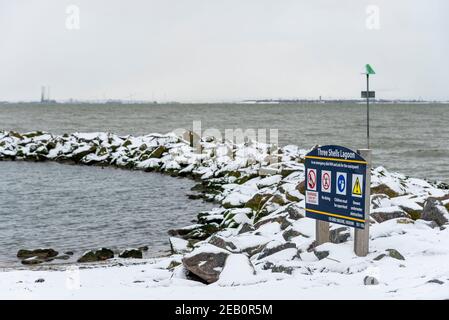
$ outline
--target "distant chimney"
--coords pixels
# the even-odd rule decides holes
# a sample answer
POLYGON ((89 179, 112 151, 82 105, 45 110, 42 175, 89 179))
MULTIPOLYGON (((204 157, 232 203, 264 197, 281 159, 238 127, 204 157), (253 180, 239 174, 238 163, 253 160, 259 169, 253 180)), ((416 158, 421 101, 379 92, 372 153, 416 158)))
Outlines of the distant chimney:
POLYGON ((41 103, 45 102, 45 86, 42 86, 41 89, 41 103))

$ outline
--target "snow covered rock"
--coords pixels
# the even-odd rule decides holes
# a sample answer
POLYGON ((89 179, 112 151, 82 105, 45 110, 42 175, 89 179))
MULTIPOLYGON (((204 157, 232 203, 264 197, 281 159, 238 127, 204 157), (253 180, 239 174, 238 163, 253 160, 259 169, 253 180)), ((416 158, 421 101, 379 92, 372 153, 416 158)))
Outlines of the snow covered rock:
POLYGON ((255 271, 254 267, 246 255, 242 254, 230 254, 226 259, 224 267, 220 275, 217 284, 221 286, 233 286, 249 284, 254 283, 256 271, 255 271))
POLYGON ((207 283, 212 283, 217 281, 222 270, 225 264, 226 259, 230 253, 229 251, 219 248, 211 244, 204 244, 194 250, 183 257, 182 262, 183 266, 189 271, 207 283))
POLYGON ((370 276, 366 276, 364 279, 364 284, 367 285, 378 285, 379 283, 379 282, 376 277, 370 276))
POLYGON ((449 214, 447 210, 442 203, 442 202, 434 198, 430 197, 429 197, 425 203, 421 217, 423 220, 430 221, 434 221, 440 226, 444 225, 444 224, 448 223, 449 219, 449 214))
POLYGON ((345 227, 340 227, 336 228, 331 228, 329 234, 329 241, 336 244, 346 242, 350 236, 350 233, 349 228, 345 227))
POLYGON ((375 209, 370 212, 371 217, 374 218, 375 221, 380 223, 389 220, 399 218, 409 217, 409 215, 403 210, 400 207, 396 206, 392 206, 388 207, 375 209))
POLYGON ((172 254, 182 254, 190 251, 191 249, 188 247, 189 243, 188 241, 177 237, 170 237, 169 240, 172 254))

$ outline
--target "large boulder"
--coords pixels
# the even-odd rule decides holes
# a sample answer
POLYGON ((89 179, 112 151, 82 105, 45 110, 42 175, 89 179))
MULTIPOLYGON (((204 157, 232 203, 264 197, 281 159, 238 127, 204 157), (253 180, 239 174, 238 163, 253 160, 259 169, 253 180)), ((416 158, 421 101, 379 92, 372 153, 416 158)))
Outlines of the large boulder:
POLYGON ((112 250, 106 248, 102 248, 98 250, 90 250, 84 253, 83 256, 78 259, 77 262, 81 263, 88 262, 93 262, 102 261, 113 258, 114 254, 112 250))
POLYGON ((182 260, 183 266, 189 271, 198 277, 202 280, 207 283, 212 283, 218 280, 221 272, 225 264, 225 262, 230 252, 219 248, 210 244, 205 244, 192 252, 184 256, 182 260))
POLYGON ((449 214, 447 210, 440 200, 434 199, 436 198, 429 197, 424 204, 424 207, 421 215, 421 219, 428 221, 432 221, 436 222, 439 226, 441 226, 449 222, 449 214))

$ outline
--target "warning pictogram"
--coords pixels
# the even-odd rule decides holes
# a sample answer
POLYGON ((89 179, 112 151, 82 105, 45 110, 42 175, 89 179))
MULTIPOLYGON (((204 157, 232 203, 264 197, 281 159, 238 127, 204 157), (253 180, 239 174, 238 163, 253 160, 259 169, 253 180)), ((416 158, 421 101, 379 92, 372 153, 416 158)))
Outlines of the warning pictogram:
POLYGON ((307 189, 310 190, 316 190, 316 169, 308 169, 307 172, 307 189))
POLYGON ((331 172, 326 170, 323 170, 321 173, 321 191, 323 192, 330 193, 331 191, 331 172))
POLYGON ((364 175, 354 174, 353 174, 352 177, 352 196, 357 197, 362 197, 363 176, 364 175))

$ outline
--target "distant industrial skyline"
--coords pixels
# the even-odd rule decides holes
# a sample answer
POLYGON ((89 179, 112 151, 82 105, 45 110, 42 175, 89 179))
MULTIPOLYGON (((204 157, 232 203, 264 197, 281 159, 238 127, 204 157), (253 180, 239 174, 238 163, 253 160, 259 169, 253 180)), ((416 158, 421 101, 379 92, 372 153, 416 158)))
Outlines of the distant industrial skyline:
POLYGON ((42 85, 51 86, 52 99, 107 100, 205 102, 232 102, 253 99, 336 99, 357 99, 364 88, 363 67, 369 62, 378 73, 372 77, 371 87, 381 99, 449 100, 449 59, 449 43, 447 37, 449 22, 445 17, 449 9, 449 2, 445 0, 352 1, 338 2, 329 0, 309 1, 280 0, 214 1, 189 0, 151 1, 135 0, 127 2, 98 0, 20 2, 0 0, 0 46, 2 50, 0 86, 0 101, 39 101, 42 85))

